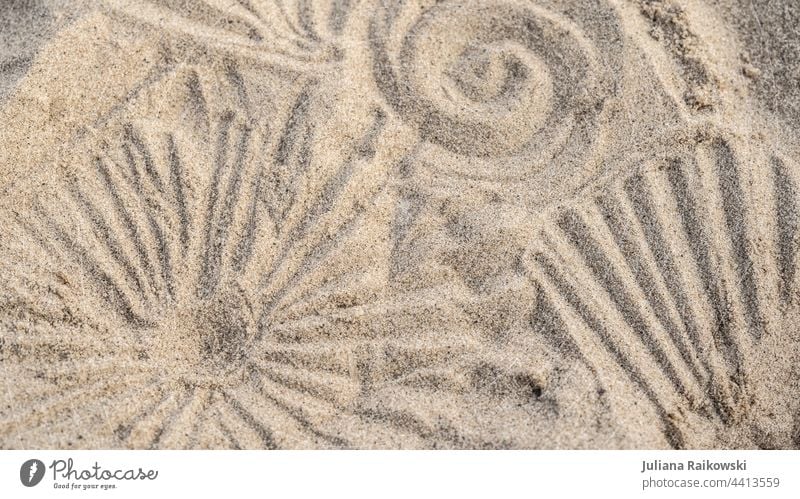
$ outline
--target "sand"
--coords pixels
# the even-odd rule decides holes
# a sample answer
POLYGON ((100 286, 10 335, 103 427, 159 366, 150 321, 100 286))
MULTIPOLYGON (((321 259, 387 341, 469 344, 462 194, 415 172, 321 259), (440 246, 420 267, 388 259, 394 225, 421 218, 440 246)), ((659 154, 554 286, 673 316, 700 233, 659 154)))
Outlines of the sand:
POLYGON ((668 0, 397 0, 107 0, 100 2, 13 1, 0 18, 0 413, 0 448, 799 448, 800 442, 799 144, 798 35, 791 22, 800 12, 791 2, 668 0))

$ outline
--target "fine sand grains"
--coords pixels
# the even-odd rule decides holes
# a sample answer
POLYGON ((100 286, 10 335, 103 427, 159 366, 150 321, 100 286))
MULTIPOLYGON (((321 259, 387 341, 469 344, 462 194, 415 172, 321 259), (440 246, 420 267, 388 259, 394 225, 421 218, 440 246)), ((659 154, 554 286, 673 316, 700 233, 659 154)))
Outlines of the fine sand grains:
POLYGON ((17 75, 0 109, 0 448, 102 448, 792 448, 800 445, 800 337, 798 330, 798 250, 800 173, 793 135, 748 92, 756 69, 743 61, 737 39, 713 8, 699 1, 347 0, 107 0, 92 9, 83 6, 44 43, 22 78, 17 75))

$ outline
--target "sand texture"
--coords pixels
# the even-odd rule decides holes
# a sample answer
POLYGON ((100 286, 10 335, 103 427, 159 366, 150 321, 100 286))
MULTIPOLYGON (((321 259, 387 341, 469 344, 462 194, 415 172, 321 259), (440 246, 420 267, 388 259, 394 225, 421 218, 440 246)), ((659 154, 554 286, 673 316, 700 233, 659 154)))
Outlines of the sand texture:
POLYGON ((800 448, 800 147, 800 32, 800 5, 790 1, 598 0, 113 0, 78 2, 11 0, 0 21, 0 448, 800 448))

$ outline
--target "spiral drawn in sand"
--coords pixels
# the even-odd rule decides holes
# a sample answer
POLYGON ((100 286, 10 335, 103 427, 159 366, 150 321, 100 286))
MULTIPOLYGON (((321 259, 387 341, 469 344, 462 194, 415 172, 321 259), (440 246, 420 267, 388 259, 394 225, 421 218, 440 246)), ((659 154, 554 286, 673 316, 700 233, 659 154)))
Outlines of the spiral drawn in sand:
POLYGON ((416 2, 390 4, 378 12, 371 26, 370 38, 374 53, 374 72, 380 90, 395 111, 418 129, 421 139, 458 155, 488 159, 517 157, 514 164, 484 164, 474 161, 455 161, 455 169, 462 175, 500 179, 527 177, 553 163, 577 163, 591 147, 604 101, 613 90, 613 71, 616 66, 613 25, 591 32, 584 31, 579 23, 594 15, 611 16, 603 7, 593 6, 570 18, 558 13, 558 5, 543 3, 469 1, 465 2, 444 2, 421 10, 416 2))
POLYGON ((562 317, 571 340, 590 362, 617 364, 628 379, 653 406, 661 421, 665 438, 674 448, 687 445, 682 427, 686 413, 697 412, 723 432, 747 418, 755 388, 748 365, 761 339, 780 330, 785 310, 797 296, 797 179, 785 157, 768 156, 753 170, 746 169, 733 143, 722 134, 698 135, 697 155, 676 156, 662 163, 657 161, 643 165, 632 175, 614 182, 589 201, 558 212, 543 230, 537 248, 531 252, 526 264, 532 279, 542 287, 542 299, 552 303, 562 317), (772 181, 772 192, 754 192, 748 179, 760 174, 772 181), (767 199, 772 216, 766 224, 756 199, 767 199))

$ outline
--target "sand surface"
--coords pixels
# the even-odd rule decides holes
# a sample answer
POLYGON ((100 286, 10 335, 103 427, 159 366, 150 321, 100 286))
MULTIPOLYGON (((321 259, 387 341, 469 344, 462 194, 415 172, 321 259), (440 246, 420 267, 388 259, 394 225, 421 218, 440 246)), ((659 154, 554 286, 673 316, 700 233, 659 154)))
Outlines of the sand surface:
POLYGON ((10 1, 0 20, 0 448, 800 448, 800 149, 799 6, 793 2, 669 0, 177 0, 10 1))

